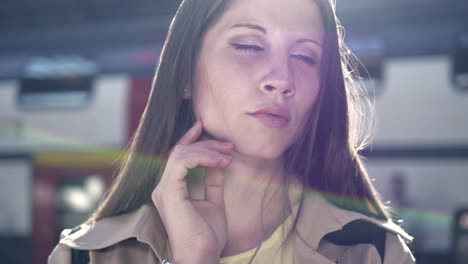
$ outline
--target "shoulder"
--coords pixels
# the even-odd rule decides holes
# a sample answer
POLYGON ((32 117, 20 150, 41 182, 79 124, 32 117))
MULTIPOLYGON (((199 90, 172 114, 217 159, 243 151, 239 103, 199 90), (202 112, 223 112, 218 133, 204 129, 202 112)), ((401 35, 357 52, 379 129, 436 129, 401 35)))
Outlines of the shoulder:
POLYGON ((86 223, 81 225, 70 229, 65 229, 61 232, 60 237, 60 241, 55 247, 51 253, 48 258, 48 264, 54 264, 59 263, 63 264, 80 263, 88 263, 83 260, 83 256, 82 252, 85 252, 76 250, 68 245, 60 242, 64 239, 68 239, 74 234, 79 231, 82 231, 83 227, 87 227, 86 223))
MULTIPOLYGON (((347 252, 347 259, 353 259, 360 263, 409 263, 416 263, 409 246, 412 242, 413 238, 398 225, 390 219, 381 219, 370 216, 354 211, 341 208, 323 198, 324 208, 327 208, 329 219, 335 219, 337 228, 332 232, 327 233, 322 239, 327 243, 329 243, 329 247, 340 247, 342 252, 347 252)), ((348 262, 339 262, 343 264, 348 262)))
POLYGON ((131 263, 135 261, 139 263, 159 263, 159 258, 154 254, 149 245, 140 242, 135 239, 129 238, 105 248, 92 250, 83 250, 75 249, 59 243, 50 255, 48 259, 48 264, 70 264, 107 263, 118 264, 131 263))
POLYGON ((334 263, 347 264, 359 263, 366 264, 415 264, 415 259, 411 252, 403 241, 395 234, 388 232, 385 235, 385 240, 386 242, 382 253, 378 246, 373 243, 345 244, 335 244, 328 241, 322 241, 317 250, 321 254, 334 261, 334 263))
POLYGON ((300 215, 296 228, 307 245, 319 251, 323 251, 331 259, 337 260, 346 254, 345 259, 352 259, 356 263, 414 263, 414 259, 406 243, 411 243, 412 237, 390 219, 380 219, 366 215, 354 210, 350 210, 339 206, 328 199, 327 195, 317 192, 308 192, 304 196, 305 190, 297 187, 290 192, 290 198, 292 211, 294 215, 298 215, 301 208, 300 215))
MULTIPOLYGON (((340 247, 345 259, 357 261, 361 263, 388 263, 405 264, 416 263, 409 246, 412 240, 404 239, 410 237, 400 227, 392 222, 374 219, 361 218, 348 223, 340 230, 327 234, 324 238, 325 242, 336 247, 340 247)), ((343 264, 348 262, 339 262, 343 264)))
POLYGON ((338 263, 344 264, 349 263, 363 263, 406 264, 415 263, 415 260, 409 248, 398 232, 381 227, 374 223, 360 220, 356 220, 345 225, 342 229, 329 233, 323 237, 317 249, 320 253, 324 255, 338 263))
POLYGON ((415 263, 415 259, 407 243, 403 239, 400 235, 392 232, 387 232, 386 237, 386 248, 385 246, 386 253, 384 263, 415 263))
POLYGON ((163 244, 158 229, 156 213, 155 209, 145 205, 137 210, 129 213, 102 219, 93 223, 87 223, 71 229, 66 229, 61 233, 61 237, 59 242, 49 257, 49 264, 62 263, 71 263, 71 259, 79 259, 83 258, 83 252, 89 253, 90 263, 129 263, 131 259, 139 260, 140 263, 152 263, 157 262, 158 256, 158 252, 157 247, 163 244))

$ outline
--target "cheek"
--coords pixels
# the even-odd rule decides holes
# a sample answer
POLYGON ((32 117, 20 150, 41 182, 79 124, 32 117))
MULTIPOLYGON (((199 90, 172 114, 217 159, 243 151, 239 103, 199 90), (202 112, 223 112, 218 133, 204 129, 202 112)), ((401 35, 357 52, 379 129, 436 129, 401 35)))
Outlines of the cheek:
POLYGON ((258 76, 260 70, 265 69, 267 63, 264 57, 257 54, 250 53, 247 51, 239 51, 227 50, 220 53, 218 57, 220 61, 219 60, 219 65, 223 65, 222 66, 228 74, 225 77, 240 81, 244 81, 253 79, 258 76))
POLYGON ((314 105, 317 101, 317 99, 320 87, 319 80, 319 75, 317 70, 306 73, 302 73, 296 80, 296 89, 295 102, 297 113, 299 130, 301 130, 303 125, 304 124, 314 105))
POLYGON ((314 68, 313 70, 305 71, 296 71, 294 78, 295 78, 296 94, 295 96, 297 101, 298 107, 305 109, 310 109, 315 102, 320 88, 319 74, 318 69, 314 68))
POLYGON ((207 59, 203 69, 203 81, 198 85, 203 91, 203 96, 209 99, 209 103, 214 103, 218 106, 220 110, 234 108, 232 109, 237 109, 251 97, 255 66, 246 62, 239 58, 233 58, 232 55, 220 52, 216 53, 214 51, 213 56, 207 57, 207 59))
POLYGON ((205 130, 217 138, 222 138, 225 133, 225 124, 230 115, 229 109, 236 109, 235 98, 232 97, 238 94, 232 92, 232 88, 229 81, 225 76, 225 73, 215 68, 210 71, 207 67, 206 70, 211 74, 204 74, 203 78, 199 78, 197 83, 195 96, 193 97, 196 116, 201 119, 203 122, 205 130))

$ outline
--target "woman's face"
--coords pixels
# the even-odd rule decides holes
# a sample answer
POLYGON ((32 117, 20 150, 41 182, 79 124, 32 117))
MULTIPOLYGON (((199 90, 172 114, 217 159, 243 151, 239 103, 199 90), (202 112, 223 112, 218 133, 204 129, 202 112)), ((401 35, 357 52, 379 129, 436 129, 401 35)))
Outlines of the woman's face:
POLYGON ((317 96, 319 88, 319 67, 322 55, 323 27, 318 7, 313 0, 235 0, 217 23, 204 36, 196 67, 195 84, 193 98, 196 117, 202 120, 205 130, 215 138, 235 143, 237 152, 258 158, 271 159, 279 157, 295 140, 303 128, 307 116, 317 96), (249 114, 271 105, 289 112, 289 122, 284 118, 270 118, 268 114, 254 116, 249 114))

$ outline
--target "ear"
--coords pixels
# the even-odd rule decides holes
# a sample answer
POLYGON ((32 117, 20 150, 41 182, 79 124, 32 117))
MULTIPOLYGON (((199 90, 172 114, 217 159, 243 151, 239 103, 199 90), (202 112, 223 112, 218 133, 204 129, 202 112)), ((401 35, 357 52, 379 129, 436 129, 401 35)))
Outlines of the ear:
POLYGON ((193 98, 192 97, 191 89, 187 88, 186 87, 183 91, 183 98, 188 100, 189 99, 193 98))

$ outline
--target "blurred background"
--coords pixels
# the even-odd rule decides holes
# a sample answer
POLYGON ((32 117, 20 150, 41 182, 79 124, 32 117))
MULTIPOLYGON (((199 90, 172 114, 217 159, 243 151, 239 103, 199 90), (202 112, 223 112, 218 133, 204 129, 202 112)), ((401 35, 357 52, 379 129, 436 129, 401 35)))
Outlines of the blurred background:
MULTIPOLYGON (((61 0, 2 0, 0 9, 0 263, 44 263, 59 238, 60 230, 80 224, 95 207, 115 173, 115 163, 132 136, 145 105, 155 67, 168 26, 180 0, 61 0)), ((337 0, 338 14, 346 30, 346 41, 365 65, 371 77, 364 77, 375 102, 377 123, 375 136, 370 147, 363 152, 371 177, 382 195, 404 220, 403 227, 416 238, 413 247, 418 263, 468 263, 468 64, 468 0, 337 0)))

